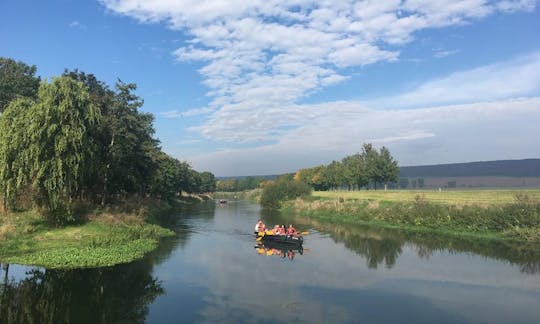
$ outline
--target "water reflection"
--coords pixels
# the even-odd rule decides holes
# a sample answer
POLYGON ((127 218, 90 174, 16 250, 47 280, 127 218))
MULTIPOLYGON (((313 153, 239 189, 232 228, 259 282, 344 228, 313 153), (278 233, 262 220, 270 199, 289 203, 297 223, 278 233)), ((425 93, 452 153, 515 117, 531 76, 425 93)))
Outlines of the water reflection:
POLYGON ((109 323, 114 322, 137 323, 144 323, 148 310, 148 306, 158 296, 164 294, 164 290, 159 281, 151 275, 151 265, 144 262, 130 264, 98 269, 58 270, 50 270, 38 268, 29 268, 22 280, 9 279, 9 265, 4 266, 4 281, 1 287, 0 296, 0 318, 2 323, 109 323))
POLYGON ((255 248, 256 254, 267 256, 276 256, 293 261, 297 255, 303 255, 303 247, 301 246, 293 247, 289 247, 277 244, 265 243, 259 243, 255 248))
POLYGON ((489 240, 445 237, 426 233, 413 233, 391 229, 385 229, 362 226, 347 226, 315 221, 305 218, 298 217, 294 220, 303 226, 315 228, 323 233, 327 233, 336 243, 342 243, 349 249, 366 259, 368 267, 374 269, 383 264, 388 268, 392 268, 403 251, 403 246, 411 243, 419 258, 429 259, 434 253, 444 251, 452 254, 463 253, 471 253, 510 263, 519 266, 521 272, 527 274, 535 274, 540 273, 540 250, 537 245, 524 242, 498 241, 489 240))

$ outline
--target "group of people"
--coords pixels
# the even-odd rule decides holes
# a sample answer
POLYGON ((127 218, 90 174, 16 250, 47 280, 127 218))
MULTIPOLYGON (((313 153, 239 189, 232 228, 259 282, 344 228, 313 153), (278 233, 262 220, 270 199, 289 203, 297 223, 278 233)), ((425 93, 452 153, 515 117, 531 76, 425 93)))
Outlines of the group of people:
POLYGON ((286 228, 284 224, 279 225, 275 225, 272 229, 268 229, 261 219, 259 219, 256 224, 255 227, 255 231, 259 233, 264 232, 267 234, 277 235, 281 235, 298 236, 298 233, 294 227, 292 223, 286 228))

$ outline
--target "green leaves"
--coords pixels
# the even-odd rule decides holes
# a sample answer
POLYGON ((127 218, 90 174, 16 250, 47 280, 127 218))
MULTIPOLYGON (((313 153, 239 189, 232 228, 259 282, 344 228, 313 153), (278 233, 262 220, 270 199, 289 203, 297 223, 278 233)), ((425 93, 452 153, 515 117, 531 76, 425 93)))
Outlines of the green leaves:
POLYGON ((31 186, 35 188, 40 198, 36 201, 54 215, 59 208, 62 212, 70 209, 69 203, 76 193, 80 182, 81 170, 85 168, 91 155, 88 144, 90 139, 86 130, 94 125, 99 119, 99 112, 90 102, 88 93, 83 83, 64 77, 53 79, 51 84, 45 83, 40 84, 37 100, 17 99, 9 105, 0 120, 0 161, 2 170, 0 172, 0 185, 6 201, 13 203, 18 194, 24 187, 31 186))

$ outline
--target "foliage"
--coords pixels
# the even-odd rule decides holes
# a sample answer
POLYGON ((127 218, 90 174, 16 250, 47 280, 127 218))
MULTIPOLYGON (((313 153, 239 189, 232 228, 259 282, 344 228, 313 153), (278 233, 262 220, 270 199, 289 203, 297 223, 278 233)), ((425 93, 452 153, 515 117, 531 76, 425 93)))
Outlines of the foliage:
POLYGON ((200 173, 192 169, 188 163, 180 161, 164 153, 159 146, 159 141, 154 138, 153 115, 139 111, 144 101, 134 93, 137 88, 135 84, 118 81, 113 90, 94 76, 77 70, 64 72, 62 76, 41 84, 36 96, 31 93, 32 85, 40 83, 34 76, 35 68, 7 59, 0 59, 0 86, 8 92, 0 92, 9 99, 9 104, 0 116, 0 194, 4 211, 14 210, 18 207, 32 208, 35 204, 57 225, 74 220, 73 201, 78 200, 103 205, 116 202, 130 196, 172 198, 184 192, 194 193, 215 191, 215 176, 209 172, 200 173))
POLYGON ((237 192, 251 190, 259 188, 262 183, 268 179, 263 177, 247 176, 248 177, 234 178, 222 179, 217 181, 216 186, 216 191, 231 192, 237 192))
POLYGON ((0 161, 1 165, 0 176, 0 186, 3 190, 5 200, 11 204, 21 189, 31 184, 37 189, 37 204, 45 207, 52 220, 56 223, 60 223, 70 218, 71 202, 78 190, 86 166, 91 164, 92 153, 89 149, 91 140, 86 130, 92 127, 98 121, 99 113, 90 102, 88 93, 82 83, 63 77, 54 79, 51 84, 42 83, 39 90, 37 102, 31 102, 24 99, 11 102, 0 120, 0 161), (14 123, 20 127, 13 127, 14 123))
POLYGON ((378 184, 384 184, 386 189, 387 183, 393 183, 398 181, 399 170, 397 162, 391 155, 389 150, 384 146, 378 151, 373 148, 371 144, 367 143, 363 145, 362 152, 344 157, 341 162, 337 161, 333 161, 329 164, 310 168, 300 169, 294 175, 294 179, 308 184, 315 190, 336 190, 345 187, 350 190, 359 189, 366 187, 371 183, 376 190, 378 184))
POLYGON ((270 182, 265 185, 262 192, 260 200, 261 205, 266 208, 271 209, 276 209, 281 207, 282 202, 288 200, 303 196, 308 196, 311 192, 311 188, 306 184, 300 181, 291 180, 284 178, 276 181, 270 182))
POLYGON ((16 98, 25 98, 34 99, 37 95, 40 79, 41 78, 35 76, 36 70, 36 66, 29 66, 22 62, 18 62, 12 59, 0 57, 0 113, 2 113, 7 105, 16 98))

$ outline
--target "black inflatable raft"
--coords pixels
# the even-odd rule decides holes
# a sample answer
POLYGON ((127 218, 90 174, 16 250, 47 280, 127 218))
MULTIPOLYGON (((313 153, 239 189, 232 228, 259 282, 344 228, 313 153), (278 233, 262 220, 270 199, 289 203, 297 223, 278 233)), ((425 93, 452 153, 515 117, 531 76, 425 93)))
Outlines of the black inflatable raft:
POLYGON ((265 234, 263 235, 258 235, 257 239, 264 243, 278 244, 286 246, 301 246, 303 243, 303 237, 301 236, 296 236, 298 237, 286 235, 275 235, 265 234))

